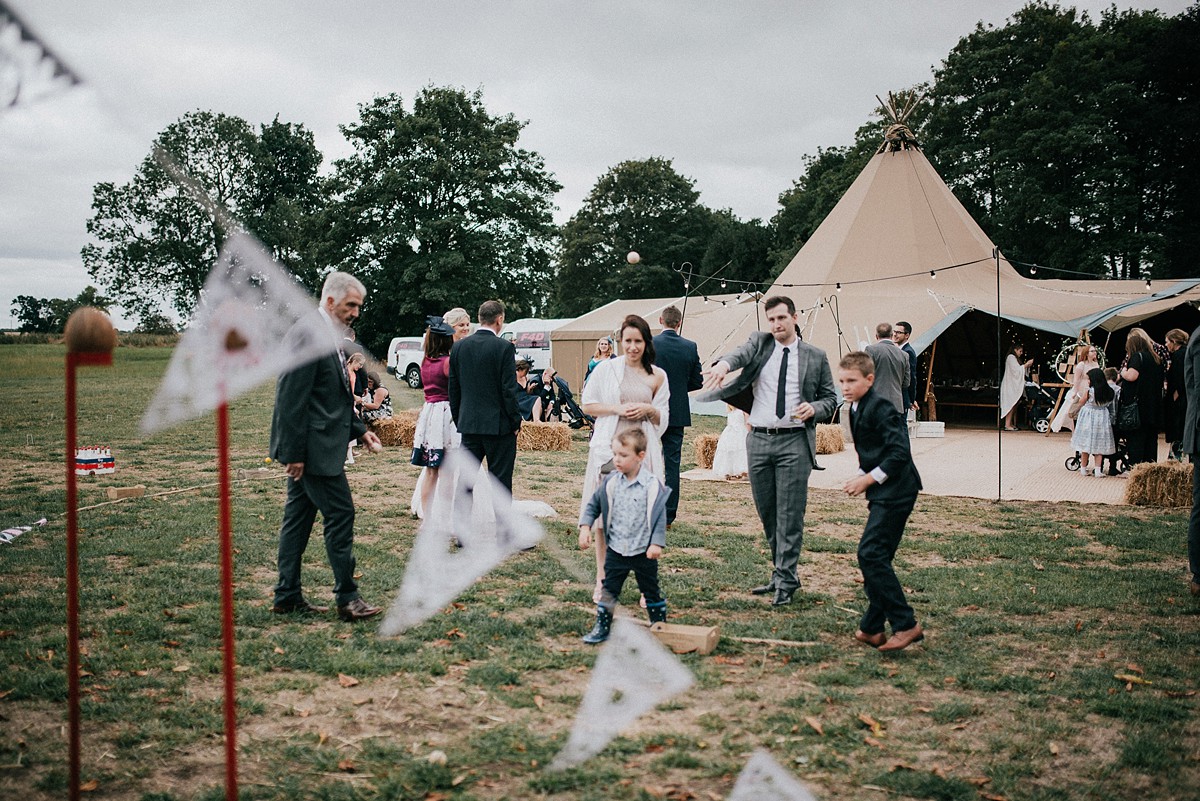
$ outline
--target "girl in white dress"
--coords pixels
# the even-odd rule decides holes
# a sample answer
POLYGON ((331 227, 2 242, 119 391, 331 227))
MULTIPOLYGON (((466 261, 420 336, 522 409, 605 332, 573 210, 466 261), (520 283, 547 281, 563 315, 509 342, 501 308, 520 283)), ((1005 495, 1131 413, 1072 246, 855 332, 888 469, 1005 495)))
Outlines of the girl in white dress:
POLYGON ((1116 449, 1110 410, 1114 395, 1106 380, 1103 369, 1095 368, 1088 372, 1087 377, 1090 384, 1086 403, 1079 411, 1071 441, 1072 447, 1080 453, 1081 476, 1093 475, 1097 477, 1103 475, 1101 465, 1102 457, 1114 453, 1116 449), (1093 473, 1089 473, 1089 462, 1092 455, 1096 456, 1093 473))
POLYGON ((746 439, 749 428, 745 413, 739 409, 727 404, 727 423, 719 438, 714 455, 712 467, 714 472, 727 478, 740 478, 746 476, 748 469, 746 439))

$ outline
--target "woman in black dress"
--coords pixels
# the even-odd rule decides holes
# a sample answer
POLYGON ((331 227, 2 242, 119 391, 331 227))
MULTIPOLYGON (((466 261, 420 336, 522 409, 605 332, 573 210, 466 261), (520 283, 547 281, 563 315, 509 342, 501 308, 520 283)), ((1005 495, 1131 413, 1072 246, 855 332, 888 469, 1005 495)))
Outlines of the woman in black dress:
POLYGON ((1136 401, 1141 422, 1136 430, 1122 432, 1127 438, 1129 465, 1157 461, 1157 436, 1160 425, 1160 413, 1162 405, 1163 372, 1159 357, 1149 338, 1135 330, 1126 338, 1127 363, 1120 372, 1121 382, 1121 406, 1136 401))

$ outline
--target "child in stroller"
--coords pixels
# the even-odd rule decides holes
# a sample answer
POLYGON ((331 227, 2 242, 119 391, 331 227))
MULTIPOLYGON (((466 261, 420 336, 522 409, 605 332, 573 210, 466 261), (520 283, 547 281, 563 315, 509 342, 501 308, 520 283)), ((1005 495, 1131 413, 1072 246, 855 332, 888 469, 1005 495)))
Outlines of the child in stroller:
POLYGON ((1051 423, 1051 413, 1054 409, 1055 397, 1039 384, 1032 382, 1027 382, 1025 387, 1024 400, 1028 425, 1040 433, 1045 433, 1049 430, 1051 423))
POLYGON ((595 419, 585 414, 575 400, 567 382, 551 368, 544 371, 535 378, 539 384, 537 391, 541 398, 541 422, 558 421, 566 422, 573 429, 590 428, 595 419))

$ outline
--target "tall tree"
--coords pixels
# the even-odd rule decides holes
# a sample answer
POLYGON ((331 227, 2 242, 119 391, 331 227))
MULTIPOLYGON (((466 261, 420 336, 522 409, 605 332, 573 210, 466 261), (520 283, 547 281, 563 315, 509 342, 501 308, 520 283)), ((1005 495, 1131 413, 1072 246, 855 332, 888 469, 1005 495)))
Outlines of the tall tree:
POLYGON ((395 333, 421 331, 424 316, 459 306, 472 310, 489 297, 505 300, 509 319, 543 311, 548 291, 550 251, 553 238, 552 197, 562 187, 546 169, 541 156, 518 145, 524 124, 510 115, 492 116, 486 111, 480 90, 470 94, 459 89, 428 87, 418 93, 409 112, 397 94, 377 98, 359 107, 359 122, 341 127, 356 152, 336 162, 332 188, 335 197, 326 215, 330 261, 355 273, 369 288, 368 303, 359 323, 359 337, 371 349, 381 353, 395 333))
POLYGON ((555 284, 554 307, 559 315, 576 316, 617 298, 662 297, 684 293, 684 283, 679 271, 687 263, 699 274, 713 227, 713 213, 699 204, 693 180, 677 173, 669 159, 654 157, 643 160, 622 162, 600 177, 580 209, 563 228, 558 260, 559 268, 555 284), (627 264, 626 253, 636 250, 643 259, 636 265, 627 264))
POLYGON ((1107 10, 1098 25, 1071 9, 1034 1, 1020 10, 1000 29, 981 26, 960 41, 937 72, 932 97, 934 105, 925 131, 928 154, 957 195, 1010 257, 1076 271, 1119 278, 1147 277, 1178 269, 1167 262, 1167 231, 1183 203, 1179 189, 1195 171, 1196 157, 1178 146, 1180 110, 1196 120, 1196 59, 1164 54, 1174 35, 1176 52, 1190 31, 1190 51, 1197 46, 1194 8, 1185 15, 1193 24, 1176 23, 1155 12, 1107 10))
MULTIPOLYGON (((141 314, 156 312, 164 300, 182 316, 188 316, 229 232, 175 183, 151 153, 145 158, 128 184, 100 183, 93 188, 93 215, 86 227, 97 241, 82 248, 82 259, 89 272, 125 308, 141 314)), ((226 208, 234 220, 240 220, 295 271, 305 274, 307 265, 297 262, 304 249, 297 245, 305 219, 319 204, 317 169, 321 159, 310 134, 300 126, 276 122, 264 127, 260 138, 242 118, 198 110, 169 125, 155 140, 155 146, 170 155, 216 203, 226 208)))

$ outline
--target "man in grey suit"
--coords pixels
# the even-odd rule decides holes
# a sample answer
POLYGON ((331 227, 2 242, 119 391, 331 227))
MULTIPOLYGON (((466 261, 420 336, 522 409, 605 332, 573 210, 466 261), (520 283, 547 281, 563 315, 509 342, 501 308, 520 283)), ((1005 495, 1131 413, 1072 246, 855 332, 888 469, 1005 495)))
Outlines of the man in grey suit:
POLYGON ((1190 574, 1189 587, 1192 596, 1200 596, 1200 462, 1200 432, 1198 428, 1200 424, 1200 326, 1189 337, 1184 357, 1184 382, 1187 392, 1188 403, 1180 448, 1182 452, 1190 454, 1193 468, 1192 506, 1188 529, 1188 553, 1190 574))
POLYGON ((873 359, 875 370, 874 391, 877 395, 890 402, 902 416, 906 414, 906 407, 904 401, 904 392, 910 385, 910 368, 908 356, 892 341, 893 331, 891 323, 883 322, 876 326, 876 342, 866 347, 865 352, 873 359))
POLYGON ((706 392, 699 400, 723 400, 748 413, 751 431, 747 436, 747 455, 752 493, 771 553, 774 573, 767 584, 750 590, 755 595, 773 594, 773 606, 789 605, 800 584, 796 571, 802 543, 809 477, 815 462, 816 421, 830 418, 838 402, 826 353, 799 340, 798 316, 793 301, 784 295, 766 298, 764 308, 770 333, 756 332, 740 348, 723 356, 704 371, 706 392), (741 368, 741 374, 725 385, 727 373, 741 368))
MULTIPOLYGON (((279 580, 275 588, 273 611, 278 614, 297 612, 308 614, 328 612, 328 608, 309 604, 301 592, 301 561, 319 510, 324 521, 324 544, 334 576, 334 590, 339 618, 350 623, 379 614, 381 610, 362 601, 354 578, 353 533, 355 510, 344 467, 347 445, 352 439, 361 438, 372 450, 382 447, 378 438, 354 413, 354 401, 340 345, 344 329, 356 320, 366 293, 363 284, 345 272, 332 272, 325 281, 318 311, 330 335, 329 353, 281 376, 277 384, 270 445, 270 457, 285 466, 288 482, 278 553, 279 580)), ((292 335, 303 335, 298 325, 292 335)))

